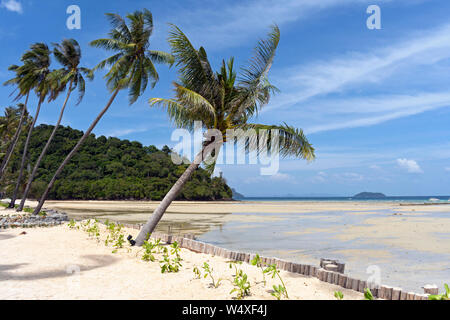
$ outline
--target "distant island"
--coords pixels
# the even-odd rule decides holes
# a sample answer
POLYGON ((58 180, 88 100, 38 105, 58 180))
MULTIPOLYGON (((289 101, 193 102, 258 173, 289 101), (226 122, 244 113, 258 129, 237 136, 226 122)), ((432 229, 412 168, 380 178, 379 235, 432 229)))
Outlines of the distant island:
POLYGON ((358 199, 376 199, 387 198, 385 197, 387 196, 382 193, 366 192, 362 192, 353 196, 353 198, 358 199))
POLYGON ((236 200, 240 200, 245 198, 245 196, 239 193, 233 188, 231 188, 232 192, 232 198, 236 200))

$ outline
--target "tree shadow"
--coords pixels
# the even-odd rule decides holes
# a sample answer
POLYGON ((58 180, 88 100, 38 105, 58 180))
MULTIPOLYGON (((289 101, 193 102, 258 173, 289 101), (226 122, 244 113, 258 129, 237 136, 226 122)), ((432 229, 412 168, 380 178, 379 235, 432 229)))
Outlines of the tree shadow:
MULTIPOLYGON (((17 264, 12 264, 6 265, 0 264, 0 276, 1 274, 1 272, 8 270, 16 269, 22 267, 20 266, 28 265, 28 263, 19 263, 17 264)), ((1 276, 0 277, 1 280, 1 276)))
POLYGON ((35 280, 53 278, 58 278, 69 277, 77 273, 78 269, 80 273, 108 266, 117 262, 118 259, 109 255, 85 255, 81 257, 91 260, 95 264, 86 266, 80 263, 69 263, 64 267, 66 268, 50 270, 41 272, 32 272, 19 274, 15 273, 8 272, 7 270, 15 269, 27 264, 23 264, 0 265, 0 282, 5 281, 35 280))
POLYGON ((17 235, 4 234, 0 233, 0 241, 3 240, 11 239, 12 238, 17 237, 17 235))

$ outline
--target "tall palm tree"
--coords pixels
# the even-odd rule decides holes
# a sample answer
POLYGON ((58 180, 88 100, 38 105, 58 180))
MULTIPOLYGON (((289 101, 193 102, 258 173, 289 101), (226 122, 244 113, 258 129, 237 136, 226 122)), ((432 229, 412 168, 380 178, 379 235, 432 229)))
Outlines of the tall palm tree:
POLYGON ((61 44, 54 44, 53 54, 56 59, 63 67, 63 68, 53 71, 49 76, 54 89, 61 92, 68 86, 68 90, 65 100, 61 109, 59 117, 55 126, 41 153, 36 162, 23 193, 21 201, 17 211, 22 211, 27 197, 33 181, 36 175, 41 162, 47 151, 53 139, 60 124, 68 101, 72 92, 77 88, 78 88, 79 95, 77 105, 80 103, 85 93, 85 81, 83 75, 92 80, 94 75, 90 69, 79 66, 81 58, 81 48, 77 41, 73 39, 64 39, 61 44))
MULTIPOLYGON (((203 143, 203 148, 163 199, 141 230, 135 241, 135 245, 141 245, 154 230, 168 207, 176 198, 193 173, 206 158, 214 158, 213 153, 218 153, 223 143, 227 141, 227 129, 242 129, 242 133, 249 129, 254 129, 256 133, 263 132, 268 129, 276 129, 279 133, 279 144, 281 156, 293 156, 310 160, 314 159, 314 149, 308 141, 302 131, 287 125, 268 125, 249 123, 250 118, 256 115, 261 108, 269 102, 271 96, 277 89, 269 83, 267 76, 274 59, 280 36, 278 26, 273 26, 266 40, 260 40, 255 50, 255 55, 250 61, 250 65, 242 70, 242 73, 238 79, 233 67, 233 59, 223 63, 219 72, 213 72, 204 49, 196 50, 182 31, 177 26, 173 26, 168 39, 176 62, 179 67, 179 82, 174 84, 175 97, 171 99, 154 98, 149 101, 151 106, 159 105, 166 108, 170 117, 178 127, 192 129, 196 120, 201 121, 206 129, 218 130, 222 135, 222 139, 210 139, 203 143)), ((262 151, 254 148, 255 143, 247 143, 247 152, 254 151, 262 151)), ((212 173, 215 161, 207 165, 207 169, 212 173)), ((272 151, 270 139, 265 146, 268 151, 272 151)))
MULTIPOLYGON (((21 119, 22 123, 27 112, 27 108, 29 96, 31 91, 35 85, 35 81, 24 66, 19 67, 18 65, 12 65, 7 69, 16 73, 15 77, 5 82, 4 85, 13 85, 17 88, 10 94, 13 95, 17 90, 19 91, 14 99, 14 101, 20 100, 21 98, 25 97, 25 103, 22 109, 21 119)), ((16 133, 16 139, 11 149, 8 149, 3 162, 0 168, 0 179, 1 179, 5 171, 12 153, 13 153, 15 147, 19 138, 20 132, 22 130, 22 126, 18 126, 16 133)), ((22 59, 23 62, 23 56, 22 59)))
POLYGON ((2 178, 5 171, 19 139, 20 134, 22 130, 24 121, 27 116, 26 107, 24 104, 18 103, 17 109, 9 108, 5 109, 5 122, 7 123, 1 125, 1 130, 11 131, 11 129, 15 130, 14 136, 12 138, 9 144, 2 161, 0 169, 0 179, 2 178), (20 111, 20 119, 17 114, 20 111))
POLYGON ((128 89, 130 106, 145 92, 150 79, 152 89, 160 78, 153 63, 164 63, 172 65, 173 61, 173 55, 160 51, 150 50, 150 38, 153 32, 153 18, 151 12, 146 9, 142 11, 137 11, 132 14, 128 14, 129 26, 123 18, 116 14, 106 14, 113 28, 109 34, 109 38, 99 39, 91 42, 91 46, 115 52, 115 54, 101 62, 93 70, 102 69, 109 65, 111 70, 104 76, 107 81, 107 86, 112 93, 112 95, 106 105, 93 122, 74 148, 68 155, 57 170, 43 194, 33 214, 38 214, 46 200, 50 191, 59 175, 65 166, 75 154, 90 134, 102 117, 108 110, 120 90, 128 89))
POLYGON ((21 59, 25 63, 21 66, 14 69, 21 79, 20 82, 26 88, 33 88, 38 98, 38 105, 31 125, 29 129, 23 151, 21 164, 17 181, 9 206, 10 208, 14 208, 23 175, 23 172, 27 156, 29 142, 36 122, 40 112, 41 105, 48 96, 49 101, 56 99, 57 95, 56 91, 52 90, 52 85, 49 78, 50 70, 50 51, 48 47, 45 43, 36 43, 31 45, 31 49, 24 54, 21 59))

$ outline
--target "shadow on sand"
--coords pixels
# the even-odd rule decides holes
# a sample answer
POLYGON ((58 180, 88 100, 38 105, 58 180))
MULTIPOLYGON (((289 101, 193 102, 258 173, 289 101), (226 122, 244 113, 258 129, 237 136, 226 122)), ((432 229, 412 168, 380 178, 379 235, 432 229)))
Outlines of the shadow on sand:
POLYGON ((44 271, 42 272, 30 272, 28 273, 8 272, 8 270, 18 269, 23 266, 28 265, 28 263, 11 264, 7 265, 0 264, 0 282, 4 281, 17 280, 35 280, 53 278, 69 277, 73 274, 74 268, 72 267, 79 267, 81 273, 96 269, 104 267, 115 263, 118 259, 114 257, 107 255, 85 255, 81 258, 86 258, 94 263, 90 265, 86 265, 86 263, 78 263, 67 264, 65 268, 44 271))

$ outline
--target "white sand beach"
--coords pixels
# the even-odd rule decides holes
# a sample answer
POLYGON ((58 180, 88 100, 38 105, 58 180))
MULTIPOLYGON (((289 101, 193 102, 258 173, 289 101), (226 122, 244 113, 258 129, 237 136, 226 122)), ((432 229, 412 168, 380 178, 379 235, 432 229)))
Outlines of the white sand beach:
MULTIPOLYGON (((216 279, 221 277, 232 279, 233 270, 229 268, 226 259, 181 249, 182 266, 179 272, 162 274, 158 262, 146 262, 141 259, 142 249, 126 245, 116 253, 112 253, 112 246, 106 247, 103 241, 99 241, 82 230, 69 229, 67 225, 57 227, 34 229, 12 229, 0 232, 0 251, 2 255, 0 266, 0 299, 181 299, 232 299, 230 292, 233 287, 229 281, 223 280, 218 288, 210 288, 210 279, 196 279, 192 269, 196 266, 201 270, 201 266, 205 261, 210 265, 216 279)), ((281 275, 286 284, 290 299, 334 299, 334 290, 343 291, 345 299, 363 299, 362 294, 320 281, 316 278, 281 271, 281 275)), ((261 270, 244 262, 240 267, 248 275, 251 286, 249 299, 275 299, 270 293, 273 284, 279 284, 278 280, 267 277, 267 285, 263 286, 261 270)), ((125 234, 136 235, 137 230, 125 229, 125 234)))
MULTIPOLYGON (((450 227, 450 205, 414 205, 402 206, 394 202, 312 202, 184 202, 176 201, 170 207, 157 228, 162 232, 193 233, 203 241, 234 250, 259 253, 296 262, 318 265, 319 258, 338 258, 346 263, 346 273, 359 279, 367 279, 366 268, 375 265, 381 269, 382 283, 420 293, 424 284, 437 284, 441 289, 450 279, 447 264, 450 252, 450 242, 446 241, 450 227)), ((207 260, 216 271, 229 272, 228 266, 222 258, 199 254, 183 249, 183 267, 179 274, 161 275, 159 265, 155 263, 145 263, 136 256, 136 251, 111 254, 111 249, 89 238, 86 234, 62 227, 49 229, 26 229, 27 235, 20 235, 20 229, 0 231, 0 248, 3 258, 1 269, 2 286, 13 298, 15 293, 26 292, 25 296, 38 298, 41 294, 38 283, 45 283, 44 287, 56 284, 65 286, 67 279, 74 279, 65 275, 67 265, 81 265, 80 279, 92 279, 83 282, 86 287, 86 298, 97 298, 99 294, 109 298, 135 298, 166 299, 151 283, 161 281, 170 287, 171 299, 230 299, 231 284, 227 283, 212 292, 206 280, 193 281, 193 265, 199 267, 207 260), (105 292, 92 282, 101 281, 103 289, 124 281, 131 281, 117 292, 105 292), (193 292, 176 289, 179 283, 188 283, 193 292), (134 272, 128 275, 126 270, 140 270, 146 275, 139 281, 133 279, 141 278, 134 272), (19 283, 28 290, 16 290, 19 283), (147 287, 141 293, 136 286, 147 287), (205 287, 206 293, 196 289, 205 287), (108 277, 118 277, 113 279, 109 284, 108 277), (36 246, 45 249, 36 251, 36 246)), ((102 221, 107 220, 128 223, 141 223, 147 220, 159 202, 133 201, 47 201, 45 208, 67 212, 70 217, 78 220, 96 217, 102 221)), ((284 272, 293 299, 333 299, 334 288, 315 279, 284 272)), ((255 285, 249 298, 266 299, 274 298, 267 292, 271 285, 266 288, 255 285)), ((244 265, 252 283, 259 281, 260 271, 244 265)), ((346 298, 358 297, 357 293, 347 293, 346 298)), ((75 290, 66 297, 78 297, 75 290)), ((1 213, 15 214, 14 210, 6 210, 1 213)), ((27 200, 27 205, 34 206, 36 202, 27 200)), ((55 292, 48 297, 59 297, 59 293, 55 292)), ((133 229, 128 233, 134 235, 138 232, 133 229)), ((8 293, 2 292, 2 298, 8 293)))

